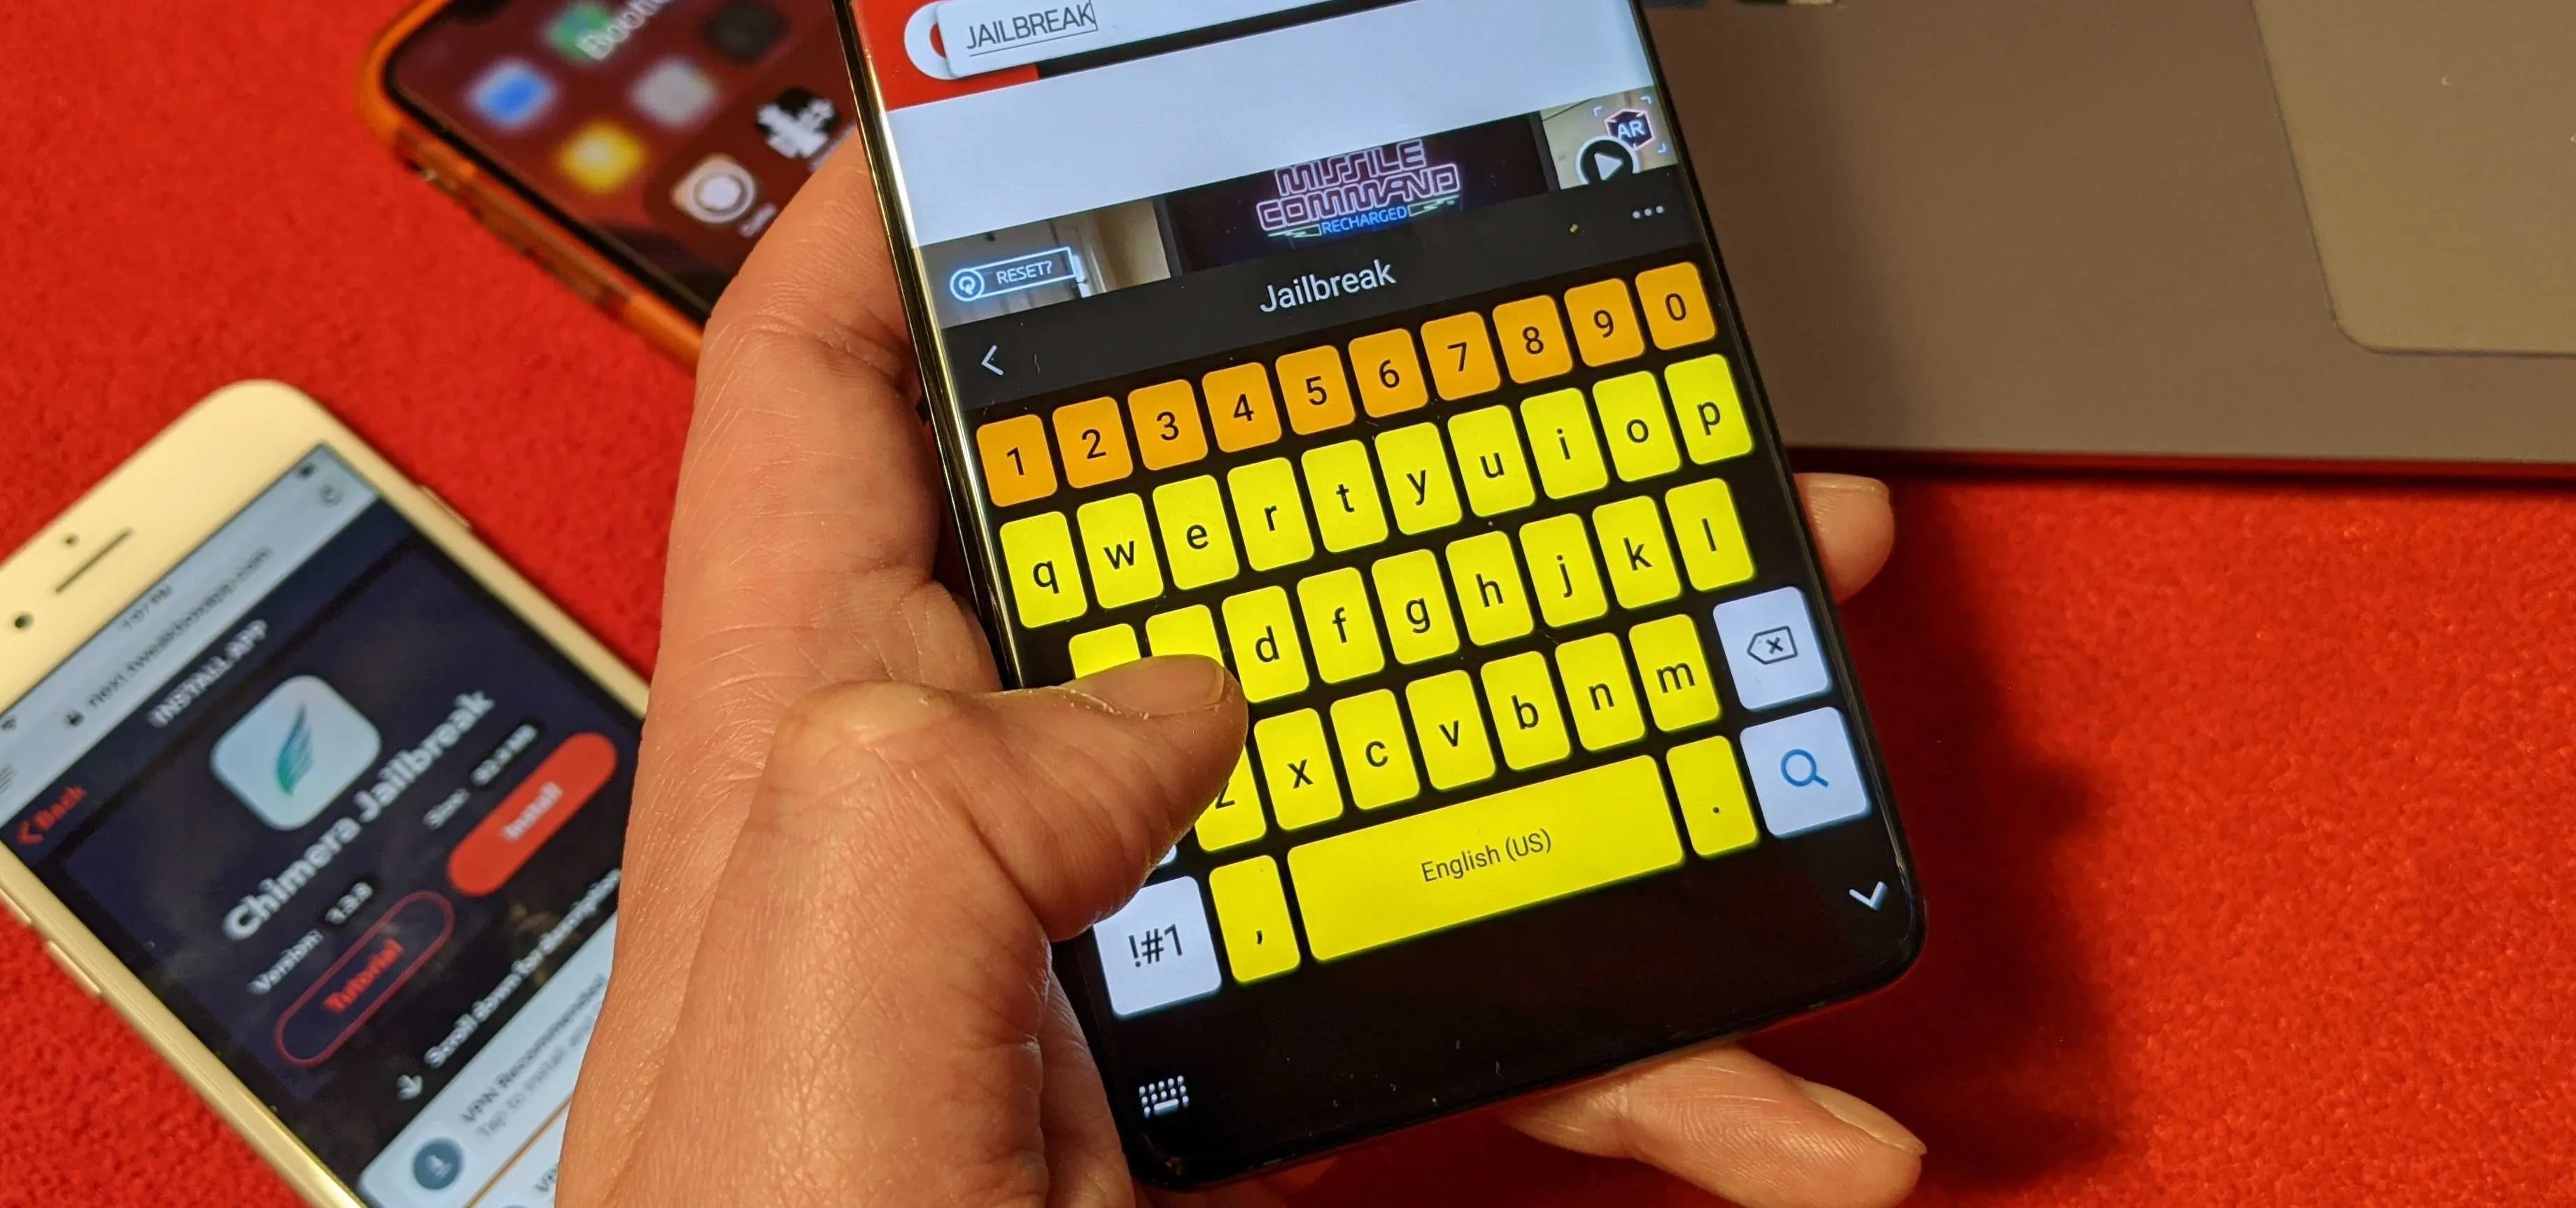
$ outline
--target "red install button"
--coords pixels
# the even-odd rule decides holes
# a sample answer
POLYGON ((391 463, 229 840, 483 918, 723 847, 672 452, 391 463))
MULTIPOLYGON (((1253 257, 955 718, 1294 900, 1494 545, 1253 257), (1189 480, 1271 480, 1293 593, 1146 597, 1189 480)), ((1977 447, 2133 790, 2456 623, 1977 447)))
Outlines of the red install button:
POLYGON ((610 740, 596 733, 582 733, 563 742, 453 849, 448 866, 451 881, 462 894, 479 897, 497 891, 604 785, 616 769, 617 754, 610 740))

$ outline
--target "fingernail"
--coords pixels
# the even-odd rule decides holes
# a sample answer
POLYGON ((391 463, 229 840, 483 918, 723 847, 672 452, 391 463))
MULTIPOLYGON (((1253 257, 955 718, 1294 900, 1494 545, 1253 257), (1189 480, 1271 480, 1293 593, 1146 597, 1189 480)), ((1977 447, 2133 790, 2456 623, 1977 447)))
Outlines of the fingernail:
POLYGON ((1197 712, 1219 704, 1231 690, 1225 670, 1212 660, 1191 656, 1153 658, 1124 664, 1068 684, 1068 690, 1122 714, 1147 718, 1197 712))
POLYGON ((1857 1097, 1833 1087, 1793 1077, 1793 1081, 1802 1094, 1844 1123, 1858 1129, 1883 1144, 1919 1156, 1927 1152, 1925 1144, 1891 1116, 1857 1097))
POLYGON ((1864 476, 1824 473, 1809 476, 1809 489, 1831 494, 1861 494, 1884 500, 1890 497, 1890 489, 1884 481, 1864 476))

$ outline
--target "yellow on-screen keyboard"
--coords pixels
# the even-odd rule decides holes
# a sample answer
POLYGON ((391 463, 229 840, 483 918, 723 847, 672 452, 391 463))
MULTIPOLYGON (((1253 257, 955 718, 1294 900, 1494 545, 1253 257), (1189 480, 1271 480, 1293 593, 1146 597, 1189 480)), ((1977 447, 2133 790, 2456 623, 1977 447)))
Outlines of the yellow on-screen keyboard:
MULTIPOLYGON (((974 436, 1026 667, 1078 677, 1149 655, 1202 654, 1234 670, 1254 711, 1249 747, 1223 796, 1199 821, 1187 870, 1204 877, 1231 978, 1243 984, 1680 865, 1685 847, 1705 857, 1753 846, 1760 836, 1732 744, 1720 734, 1719 668, 1733 667, 1739 700, 1770 706, 1830 688, 1804 597, 1794 586, 1730 603, 1757 574, 1728 483, 1710 469, 1755 450, 1699 267, 1685 262, 1405 324, 1383 323, 1277 357, 982 424, 974 436), (1712 642, 1737 636, 1728 609, 1779 657, 1712 661, 1712 642)), ((1098 938, 1115 1010, 1134 1015, 1217 989, 1213 945, 1192 876, 1154 884, 1098 938)))

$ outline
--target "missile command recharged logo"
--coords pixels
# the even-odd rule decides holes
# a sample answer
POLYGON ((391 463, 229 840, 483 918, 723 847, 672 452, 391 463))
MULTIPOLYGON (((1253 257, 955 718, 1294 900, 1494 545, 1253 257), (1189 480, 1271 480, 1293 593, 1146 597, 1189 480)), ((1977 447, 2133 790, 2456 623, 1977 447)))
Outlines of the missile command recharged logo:
POLYGON ((1324 238, 1402 223, 1459 204, 1464 190, 1464 174, 1456 163, 1433 162, 1424 141, 1418 139, 1282 168, 1273 173, 1275 196, 1256 203, 1256 215, 1263 230, 1272 237, 1293 240, 1324 238))
POLYGON ((211 757, 213 774, 270 828, 296 830, 310 822, 372 765, 382 748, 377 730, 322 679, 306 676, 284 681, 217 742, 211 757))

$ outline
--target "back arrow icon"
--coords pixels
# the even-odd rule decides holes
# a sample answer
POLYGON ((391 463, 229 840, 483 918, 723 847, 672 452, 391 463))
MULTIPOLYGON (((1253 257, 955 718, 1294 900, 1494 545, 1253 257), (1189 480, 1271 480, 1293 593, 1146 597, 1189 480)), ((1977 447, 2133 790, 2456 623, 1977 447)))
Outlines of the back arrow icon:
POLYGON ((1877 883, 1867 895, 1856 889, 1846 890, 1850 897, 1874 912, 1880 910, 1885 902, 1888 888, 1886 883, 1882 881, 1877 883))
POLYGON ((982 367, 997 376, 1006 376, 1005 371, 994 363, 994 359, 999 350, 998 345, 993 345, 988 351, 980 362, 982 367))

